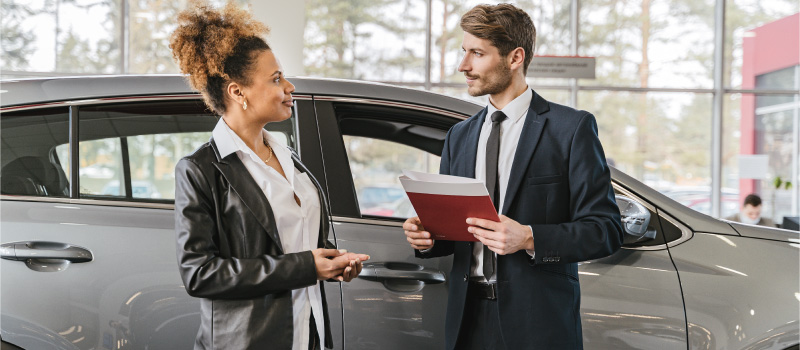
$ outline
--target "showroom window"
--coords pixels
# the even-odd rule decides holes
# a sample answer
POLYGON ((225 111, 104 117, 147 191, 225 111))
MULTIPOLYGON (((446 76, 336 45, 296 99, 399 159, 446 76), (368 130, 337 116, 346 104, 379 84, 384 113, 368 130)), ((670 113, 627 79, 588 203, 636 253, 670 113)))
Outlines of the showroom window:
MULTIPOLYGON (((782 216, 800 216, 800 155, 799 80, 798 33, 800 2, 793 0, 705 0, 684 2, 579 0, 510 0, 530 15, 537 29, 535 56, 579 56, 596 58, 595 79, 527 77, 528 84, 549 101, 592 112, 596 116, 605 150, 621 170, 671 196, 678 192, 695 191, 678 200, 699 211, 719 217, 727 217, 750 192, 765 197, 765 213, 780 222, 782 216), (753 155, 769 158, 762 175, 741 174, 741 160, 753 155), (778 179, 796 184, 790 188, 776 188, 772 184, 778 179)), ((462 55, 460 17, 481 0, 422 0, 347 2, 332 0, 316 0, 304 3, 281 3, 283 16, 292 16, 291 25, 274 26, 272 36, 288 75, 367 80, 433 91, 486 105, 488 97, 467 95, 463 73, 457 71, 462 55)), ((144 74, 180 72, 169 50, 169 36, 175 25, 174 17, 186 2, 150 2, 90 0, 36 2, 11 0, 4 2, 2 79, 84 74, 144 74)), ((271 0, 251 8, 256 18, 272 24, 275 14, 264 10, 279 2, 271 0)), ((216 7, 222 0, 211 0, 216 7)))

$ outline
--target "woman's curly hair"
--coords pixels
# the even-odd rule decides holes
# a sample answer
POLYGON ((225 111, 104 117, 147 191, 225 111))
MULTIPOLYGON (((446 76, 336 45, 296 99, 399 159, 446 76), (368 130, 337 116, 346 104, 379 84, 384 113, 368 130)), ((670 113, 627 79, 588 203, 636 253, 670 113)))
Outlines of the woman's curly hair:
POLYGON ((221 116, 225 111, 225 88, 229 82, 234 81, 246 86, 251 83, 250 72, 258 53, 271 49, 261 35, 269 34, 269 28, 253 18, 251 14, 230 1, 221 10, 215 9, 204 0, 190 0, 188 8, 178 14, 178 26, 171 36, 169 45, 182 73, 187 74, 190 85, 202 94, 207 105, 221 116))

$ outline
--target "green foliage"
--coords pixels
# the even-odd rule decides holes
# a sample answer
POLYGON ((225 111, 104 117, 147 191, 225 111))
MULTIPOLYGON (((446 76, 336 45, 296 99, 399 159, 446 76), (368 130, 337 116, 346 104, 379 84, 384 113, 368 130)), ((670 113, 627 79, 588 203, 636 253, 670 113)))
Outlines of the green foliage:
POLYGON ((399 47, 407 36, 425 32, 424 23, 409 10, 415 1, 405 0, 399 2, 391 0, 346 0, 342 1, 324 0, 307 0, 306 5, 306 18, 307 26, 305 35, 306 73, 310 75, 339 78, 362 79, 368 74, 370 78, 386 79, 390 71, 399 71, 401 75, 406 71, 424 66, 423 58, 416 55, 412 49, 401 47, 400 54, 380 52, 376 49, 365 49, 361 46, 363 41, 371 37, 372 31, 364 28, 371 27, 373 31, 377 27, 395 36, 399 47), (401 12, 386 12, 390 6, 401 6, 406 10, 401 12))
POLYGON ((0 32, 0 45, 2 48, 2 53, 0 66, 4 69, 10 69, 19 70, 29 68, 28 61, 30 56, 34 51, 33 44, 36 37, 33 29, 27 29, 22 27, 22 22, 26 17, 34 14, 34 10, 27 4, 20 3, 16 0, 3 0, 0 4, 0 11, 3 17, 0 32))
POLYGON ((777 190, 780 190, 783 186, 783 189, 788 190, 789 190, 793 187, 793 183, 790 181, 786 181, 780 176, 776 176, 773 180, 772 185, 773 183, 773 187, 777 190))

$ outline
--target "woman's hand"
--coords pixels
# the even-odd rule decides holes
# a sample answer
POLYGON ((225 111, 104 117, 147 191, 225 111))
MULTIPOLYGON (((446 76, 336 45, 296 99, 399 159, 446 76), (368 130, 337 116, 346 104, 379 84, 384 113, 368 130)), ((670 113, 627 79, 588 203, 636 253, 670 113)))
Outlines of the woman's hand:
POLYGON ((325 249, 319 248, 311 251, 314 257, 318 280, 336 279, 340 281, 349 281, 356 277, 362 270, 361 261, 365 261, 369 259, 368 255, 362 254, 348 253, 344 250, 330 249, 325 249))
POLYGON ((349 260, 349 264, 344 270, 341 276, 336 277, 339 281, 348 282, 355 278, 359 275, 362 270, 363 265, 362 262, 370 259, 369 255, 361 254, 350 253, 346 253, 345 256, 347 256, 349 260))

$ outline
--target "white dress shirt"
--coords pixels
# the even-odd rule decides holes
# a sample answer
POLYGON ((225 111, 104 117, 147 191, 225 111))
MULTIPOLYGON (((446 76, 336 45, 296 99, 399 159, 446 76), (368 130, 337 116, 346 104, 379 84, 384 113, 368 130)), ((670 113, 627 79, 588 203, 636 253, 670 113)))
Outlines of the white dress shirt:
MULTIPOLYGON (((284 253, 292 253, 317 249, 320 225, 320 204, 317 190, 308 175, 297 170, 294 166, 290 150, 280 143, 265 130, 261 130, 263 137, 267 140, 286 175, 286 178, 259 158, 225 122, 221 117, 212 134, 222 158, 235 152, 257 184, 262 190, 272 209, 284 253), (296 193, 302 205, 298 205, 294 198, 296 193)), ((308 350, 310 334, 310 317, 313 312, 321 345, 325 343, 324 323, 320 288, 318 283, 308 287, 292 290, 294 336, 293 337, 293 350, 308 350)))
MULTIPOLYGON (((497 179, 499 191, 498 206, 498 212, 502 211, 513 162, 519 140, 533 96, 533 91, 529 87, 525 92, 513 100, 501 110, 508 117, 500 124, 500 146, 498 160, 498 175, 497 179)), ((478 142, 475 170, 475 179, 486 181, 486 146, 492 127, 491 115, 498 110, 490 101, 485 119, 482 125, 478 142)), ((492 283, 496 282, 496 268, 491 277, 483 276, 483 244, 477 241, 473 246, 473 258, 471 266, 471 278, 492 283)), ((528 255, 533 256, 534 250, 527 250, 528 255)))

